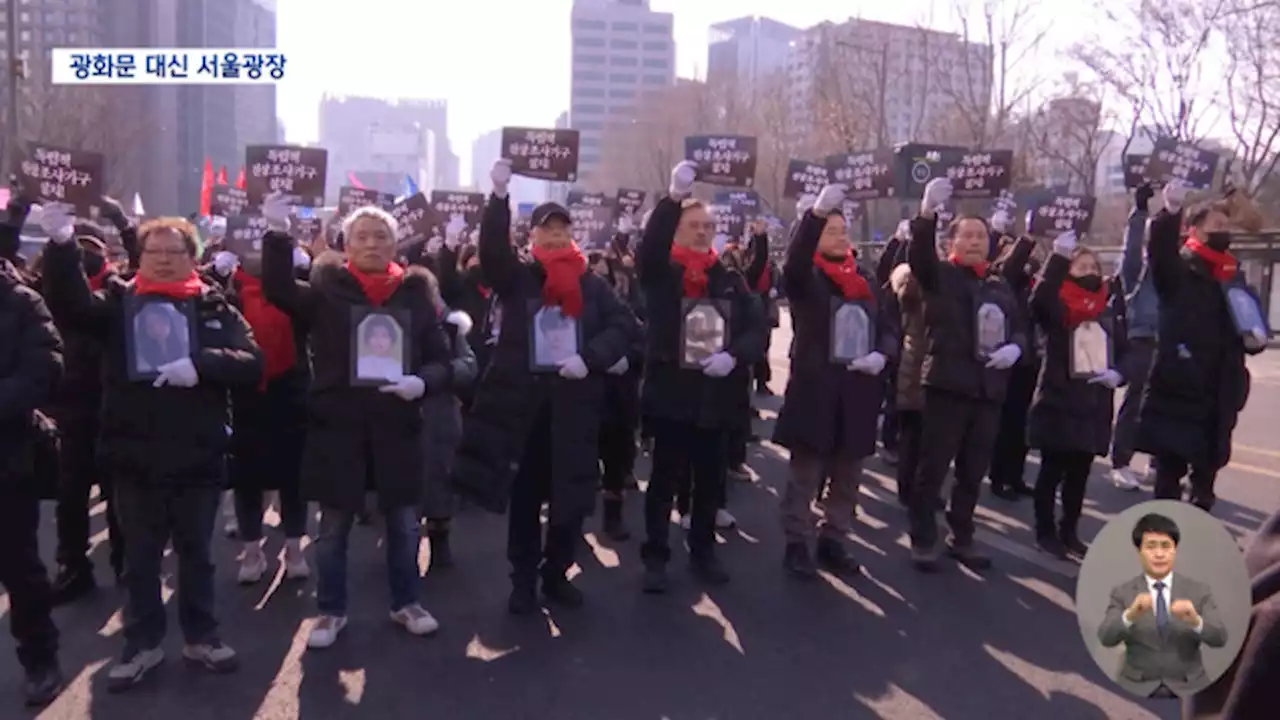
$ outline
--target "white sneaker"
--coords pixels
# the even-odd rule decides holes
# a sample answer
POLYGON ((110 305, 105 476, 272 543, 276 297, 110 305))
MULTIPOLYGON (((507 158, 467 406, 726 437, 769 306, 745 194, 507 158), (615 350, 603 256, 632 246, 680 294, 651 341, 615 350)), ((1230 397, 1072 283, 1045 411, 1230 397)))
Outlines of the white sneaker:
POLYGON ((392 621, 402 626, 411 634, 417 636, 429 635, 439 630, 439 622, 419 604, 415 603, 390 613, 390 617, 392 621))
POLYGON ((323 649, 331 647, 336 641, 340 633, 347 626, 347 618, 343 616, 322 616, 317 619, 308 636, 307 646, 312 649, 323 649))
POLYGON ((1127 491, 1136 491, 1140 489, 1140 483, 1131 469, 1125 468, 1112 469, 1111 476, 1113 484, 1118 488, 1127 491))
POLYGON ((717 529, 730 529, 736 527, 736 518, 724 508, 717 510, 715 520, 715 525, 717 529))
POLYGON ((310 578, 310 568, 304 555, 299 551, 292 551, 287 549, 285 553, 285 578, 289 580, 304 580, 310 578))
POLYGON ((690 515, 686 514, 680 517, 679 524, 682 529, 686 531, 690 530, 691 526, 691 520, 690 515))
POLYGON ((238 572, 238 582, 243 585, 250 585, 258 583, 264 576, 268 568, 267 559, 261 549, 246 550, 242 556, 238 572))

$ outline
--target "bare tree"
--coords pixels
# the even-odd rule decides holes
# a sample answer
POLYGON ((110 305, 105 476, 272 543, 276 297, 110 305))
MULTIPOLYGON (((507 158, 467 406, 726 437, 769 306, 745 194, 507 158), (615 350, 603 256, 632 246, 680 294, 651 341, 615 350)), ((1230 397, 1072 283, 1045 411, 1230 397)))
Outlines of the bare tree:
POLYGON ((751 106, 745 116, 749 123, 742 128, 742 133, 757 137, 757 166, 754 187, 766 205, 778 212, 783 211, 785 182, 790 160, 803 158, 803 149, 797 139, 789 133, 791 110, 787 92, 787 82, 783 73, 776 73, 760 80, 750 92, 751 106))
POLYGON ((1234 12, 1225 20, 1224 31, 1231 60, 1224 92, 1228 109, 1228 119, 1236 144, 1233 170, 1242 181, 1238 188, 1251 197, 1255 197, 1275 171, 1280 157, 1280 31, 1280 4, 1271 3, 1261 7, 1243 0, 1237 0, 1233 7, 1249 6, 1248 12, 1234 12))
POLYGON ((1115 137, 1106 129, 1113 124, 1108 108, 1107 88, 1099 83, 1082 82, 1070 76, 1068 81, 1025 122, 1030 141, 1028 148, 1042 173, 1065 182, 1073 191, 1095 196, 1098 166, 1115 137))
POLYGON ((864 74, 882 75, 884 64, 878 64, 874 49, 850 43, 836 25, 829 23, 823 26, 814 53, 814 75, 804 124, 809 132, 803 141, 816 152, 825 153, 859 151, 873 145, 877 138, 887 133, 883 113, 883 94, 873 89, 875 82, 864 74))
POLYGON ((746 113, 727 113, 716 103, 706 83, 681 79, 676 85, 647 93, 638 104, 638 113, 632 117, 615 119, 608 123, 603 134, 599 170, 593 176, 591 189, 607 190, 619 187, 649 189, 665 187, 672 167, 684 158, 684 140, 687 136, 710 132, 730 132, 724 124, 729 117, 736 124, 746 113))

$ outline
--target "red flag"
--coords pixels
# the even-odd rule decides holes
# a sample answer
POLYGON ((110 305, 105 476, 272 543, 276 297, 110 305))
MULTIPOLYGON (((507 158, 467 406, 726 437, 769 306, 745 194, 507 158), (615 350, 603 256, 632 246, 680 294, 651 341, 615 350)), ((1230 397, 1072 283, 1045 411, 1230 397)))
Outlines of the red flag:
POLYGON ((362 189, 366 189, 365 187, 354 174, 354 172, 348 172, 348 179, 352 186, 356 188, 362 189))
POLYGON ((227 174, 225 165, 220 166, 216 177, 215 184, 222 185, 226 185, 228 182, 227 178, 227 174))
POLYGON ((205 157, 202 176, 199 211, 201 216, 207 216, 211 215, 211 209, 214 180, 214 175, 210 159, 205 157))
POLYGON ((235 185, 236 188, 241 189, 245 189, 245 169, 243 164, 239 170, 239 171, 235 185))

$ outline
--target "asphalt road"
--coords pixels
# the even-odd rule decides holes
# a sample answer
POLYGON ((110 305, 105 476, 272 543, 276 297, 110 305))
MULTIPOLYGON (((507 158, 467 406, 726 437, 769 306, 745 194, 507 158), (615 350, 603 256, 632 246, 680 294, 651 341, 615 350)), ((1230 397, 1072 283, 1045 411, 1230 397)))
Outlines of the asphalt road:
MULTIPOLYGON (((810 720, 874 718, 897 720, 1021 718, 1052 720, 1175 718, 1172 701, 1136 701, 1112 684, 1087 656, 1072 609, 1076 566, 1050 559, 1032 549, 1030 502, 1012 504, 983 495, 981 540, 994 556, 996 567, 982 578, 952 565, 940 575, 920 576, 908 566, 903 512, 896 503, 890 468, 870 463, 855 538, 866 576, 849 584, 827 576, 820 582, 800 585, 782 574, 777 499, 784 481, 785 455, 768 441, 750 449, 755 481, 731 488, 730 506, 740 527, 723 535, 723 555, 734 581, 706 593, 676 564, 674 592, 663 598, 640 594, 638 542, 614 544, 589 534, 580 562, 587 607, 528 619, 506 615, 505 520, 472 511, 456 519, 456 570, 423 579, 424 602, 443 624, 438 636, 421 640, 404 635, 387 621, 385 579, 377 529, 356 529, 351 558, 352 620, 337 646, 319 653, 304 650, 313 611, 312 586, 268 581, 247 589, 235 585, 234 543, 218 538, 218 598, 225 640, 241 652, 242 668, 235 676, 214 677, 181 666, 175 613, 166 647, 171 659, 145 685, 120 696, 105 693, 105 667, 121 649, 119 595, 106 585, 95 597, 58 611, 69 690, 37 717, 47 720, 137 720, 393 718, 575 720, 810 720)), ((1234 459, 1219 481, 1219 515, 1243 540, 1280 502, 1280 354, 1255 360, 1253 394, 1238 430, 1234 459)), ((1087 540, 1112 515, 1142 497, 1112 489, 1100 463, 1089 491, 1083 532, 1087 540)), ((0 648, 0 718, 19 718, 19 671, 9 646, 0 648)), ((775 391, 784 388, 789 334, 785 327, 774 336, 775 391)), ((98 507, 94 557, 105 567, 104 522, 98 507)), ((766 437, 778 399, 762 399, 761 435, 766 437)), ((628 510, 632 529, 641 527, 638 497, 628 510)), ((52 556, 51 519, 44 532, 46 556, 52 556)))

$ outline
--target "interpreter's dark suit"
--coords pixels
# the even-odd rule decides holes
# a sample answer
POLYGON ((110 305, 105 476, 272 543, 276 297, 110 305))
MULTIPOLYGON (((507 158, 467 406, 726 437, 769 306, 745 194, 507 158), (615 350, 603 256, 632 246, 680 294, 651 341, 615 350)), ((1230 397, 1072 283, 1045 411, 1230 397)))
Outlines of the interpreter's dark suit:
POLYGON ((1155 597, 1151 608, 1126 629, 1122 615, 1140 593, 1150 593, 1150 587, 1144 574, 1113 588, 1103 621, 1097 631, 1102 646, 1113 647, 1124 642, 1125 650, 1116 680, 1145 695, 1151 693, 1162 683, 1180 695, 1197 691, 1208 684, 1200 649, 1202 643, 1215 648, 1224 647, 1228 632, 1222 621, 1208 584, 1174 573, 1168 590, 1169 620, 1165 632, 1161 632, 1157 625, 1155 597), (1191 601, 1204 625, 1199 633, 1172 614, 1172 603, 1183 599, 1191 601))

